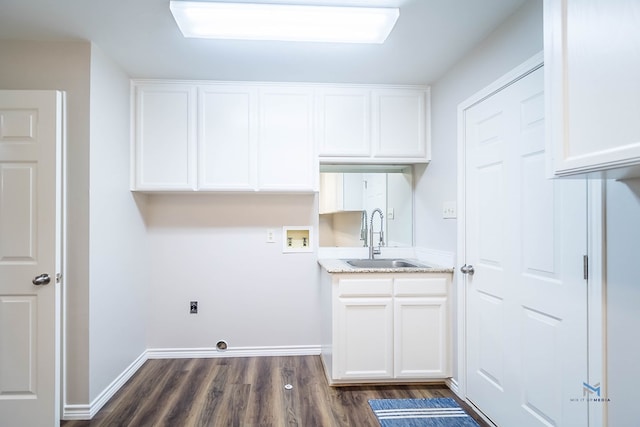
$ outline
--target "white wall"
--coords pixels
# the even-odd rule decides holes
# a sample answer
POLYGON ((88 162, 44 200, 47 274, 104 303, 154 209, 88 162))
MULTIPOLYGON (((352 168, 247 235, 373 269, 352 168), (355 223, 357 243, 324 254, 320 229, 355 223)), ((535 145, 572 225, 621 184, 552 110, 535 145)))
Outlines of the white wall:
POLYGON ((320 345, 318 286, 318 268, 315 252, 282 254, 282 226, 297 226, 312 225, 317 228, 317 197, 313 195, 231 195, 184 194, 180 195, 153 195, 149 197, 146 213, 150 247, 150 275, 147 347, 151 349, 182 348, 213 348, 219 339, 227 340, 229 348, 320 345), (276 243, 266 243, 267 228, 276 230, 276 243), (199 314, 189 314, 189 301, 199 301, 199 314))
POLYGON ((456 252, 456 220, 442 219, 442 206, 444 201, 457 201, 457 107, 462 102, 543 49, 542 18, 542 2, 538 0, 528 0, 520 9, 470 52, 440 79, 432 85, 432 160, 428 166, 415 166, 416 192, 416 246, 424 247, 453 252, 456 252))
MULTIPOLYGON (((525 4, 476 47, 432 86, 432 160, 428 166, 415 166, 416 193, 415 222, 416 246, 455 253, 457 241, 456 220, 442 218, 443 201, 457 201, 457 108, 460 103, 490 84, 543 49, 542 1, 528 0, 525 4)), ((454 358, 454 378, 458 375, 457 359, 454 358)), ((457 351, 457 338, 454 333, 454 355, 457 351)), ((453 288, 454 308, 457 296, 453 288)), ((454 320, 454 332, 457 327, 454 320)))
POLYGON ((129 189, 129 87, 128 78, 95 48, 85 42, 40 42, 0 40, 0 89, 52 89, 65 91, 67 103, 67 143, 66 154, 67 185, 65 189, 67 200, 67 236, 66 270, 63 279, 64 316, 66 321, 65 338, 65 393, 63 397, 65 405, 87 405, 137 357, 145 350, 146 312, 139 310, 146 297, 147 270, 144 224, 129 189))
POLYGON ((0 40, 0 57, 2 61, 0 68, 0 87, 4 89, 48 89, 65 91, 67 103, 67 156, 66 160, 67 178, 67 268, 63 281, 63 296, 66 300, 65 314, 68 328, 65 332, 67 368, 66 374, 67 386, 67 403, 87 403, 89 395, 88 367, 89 319, 89 273, 89 249, 88 245, 89 227, 88 201, 89 197, 89 91, 90 45, 84 42, 50 43, 0 40))
POLYGON ((606 266, 607 270, 606 285, 606 308, 607 377, 602 396, 611 399, 609 403, 609 426, 629 426, 637 424, 637 392, 640 381, 640 368, 638 364, 640 357, 640 281, 634 271, 640 259, 640 185, 640 178, 626 182, 608 181, 606 189, 607 212, 606 217, 606 266))
POLYGON ((385 237, 385 244, 389 246, 413 246, 413 178, 411 172, 406 173, 390 173, 386 174, 387 180, 387 202, 385 215, 385 219, 387 227, 387 234, 385 237), (390 218, 390 212, 393 208, 394 218, 390 218))
MULTIPOLYGON (((90 261, 89 329, 90 339, 90 401, 92 401, 146 349, 145 334, 147 313, 148 263, 148 250, 145 224, 133 194, 129 190, 130 92, 129 77, 95 45, 91 45, 90 149, 90 241, 89 245, 90 261)), ((143 207, 144 201, 138 199, 143 207)))

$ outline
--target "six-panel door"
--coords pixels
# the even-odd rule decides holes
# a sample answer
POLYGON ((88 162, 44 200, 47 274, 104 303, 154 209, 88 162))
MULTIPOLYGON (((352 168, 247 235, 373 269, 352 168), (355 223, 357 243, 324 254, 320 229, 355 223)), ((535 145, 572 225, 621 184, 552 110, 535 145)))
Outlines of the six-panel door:
POLYGON ((61 272, 61 171, 63 94, 53 91, 0 91, 0 424, 4 426, 54 426, 59 424, 60 398, 60 285, 56 283, 57 273, 61 272))

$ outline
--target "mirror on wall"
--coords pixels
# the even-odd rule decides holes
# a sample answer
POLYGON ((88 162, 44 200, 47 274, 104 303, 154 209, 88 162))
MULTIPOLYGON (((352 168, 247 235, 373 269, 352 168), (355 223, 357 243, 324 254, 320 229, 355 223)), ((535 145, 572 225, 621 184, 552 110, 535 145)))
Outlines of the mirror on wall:
POLYGON ((370 225, 372 212, 377 208, 381 209, 384 217, 381 225, 379 216, 376 214, 373 221, 374 243, 378 243, 381 227, 383 232, 385 246, 394 247, 409 247, 413 245, 413 208, 412 171, 411 167, 366 166, 330 166, 322 165, 320 176, 319 213, 319 244, 323 247, 350 247, 365 246, 366 241, 364 231, 365 212, 367 229, 370 225))

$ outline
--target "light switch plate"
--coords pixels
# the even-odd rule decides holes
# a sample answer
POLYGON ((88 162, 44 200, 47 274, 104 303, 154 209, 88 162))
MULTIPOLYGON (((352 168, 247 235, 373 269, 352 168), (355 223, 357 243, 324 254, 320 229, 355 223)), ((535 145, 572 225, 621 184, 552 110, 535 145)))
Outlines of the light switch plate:
POLYGON ((457 205, 455 201, 445 201, 447 202, 443 202, 443 219, 453 219, 457 218, 457 205))
POLYGON ((267 229, 266 232, 266 242, 269 243, 275 243, 275 230, 273 229, 267 229))

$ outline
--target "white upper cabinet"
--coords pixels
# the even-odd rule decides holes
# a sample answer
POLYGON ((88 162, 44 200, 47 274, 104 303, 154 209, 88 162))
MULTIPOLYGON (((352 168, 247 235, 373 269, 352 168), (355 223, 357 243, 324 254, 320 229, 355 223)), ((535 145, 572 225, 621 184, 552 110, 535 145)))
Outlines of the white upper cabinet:
POLYGON ((547 122, 551 174, 557 176, 570 176, 588 174, 604 177, 640 177, 640 61, 640 33, 638 26, 640 3, 636 0, 544 0, 545 46, 545 67, 547 122))
POLYGON ((193 86, 177 84, 172 85, 150 84, 143 87, 135 87, 134 92, 135 106, 134 135, 134 147, 132 183, 133 188, 139 190, 194 190, 196 186, 196 171, 195 167, 196 155, 196 91, 193 86))
POLYGON ((320 161, 324 163, 427 163, 430 159, 430 150, 429 111, 430 93, 428 87, 384 86, 335 86, 317 90, 317 133, 320 161))
POLYGON ((306 87, 297 87, 274 84, 237 84, 209 82, 180 83, 168 81, 158 82, 141 81, 134 82, 135 102, 135 131, 133 155, 132 189, 142 191, 249 191, 312 192, 317 190, 318 163, 313 140, 313 91, 306 87))
POLYGON ((363 190, 364 184, 362 173, 330 173, 326 172, 320 174, 319 213, 323 214, 350 211, 362 211, 364 208, 364 194, 363 190))
POLYGON ((314 148, 313 133, 313 93, 311 89, 303 87, 290 87, 271 86, 260 88, 259 101, 258 156, 258 183, 260 189, 269 190, 285 190, 295 191, 314 190, 316 178, 319 172, 314 148))
POLYGON ((199 87, 198 98, 199 107, 198 128, 198 188, 204 190, 253 190, 256 182, 257 142, 256 124, 257 120, 257 91, 254 87, 221 85, 207 85, 199 87))
POLYGON ((367 158, 371 156, 371 95, 369 89, 343 88, 326 88, 317 90, 317 133, 320 157, 360 157, 367 158))
POLYGON ((427 117, 427 90, 401 89, 387 89, 385 90, 375 90, 373 97, 373 155, 377 158, 421 159, 425 161, 429 160, 428 154, 427 133, 428 124, 427 117))
POLYGON ((430 158, 429 141, 429 91, 427 87, 409 86, 301 84, 139 80, 133 82, 132 190, 141 191, 251 191, 310 192, 317 191, 319 176, 319 163, 407 164, 428 162, 430 158))

